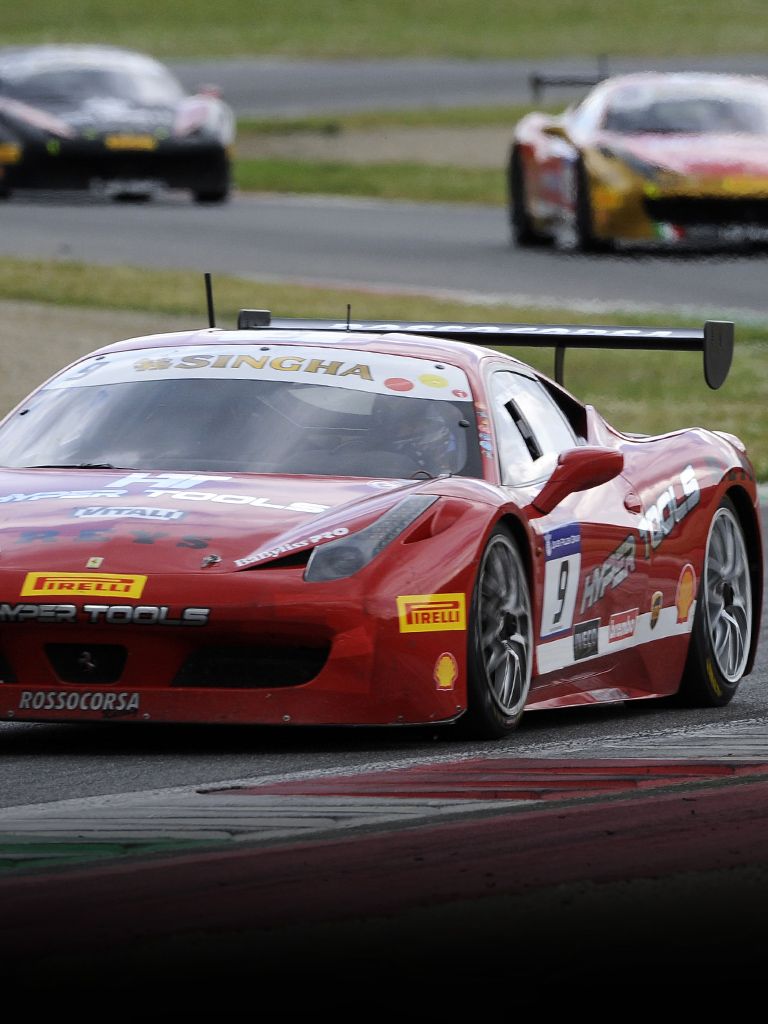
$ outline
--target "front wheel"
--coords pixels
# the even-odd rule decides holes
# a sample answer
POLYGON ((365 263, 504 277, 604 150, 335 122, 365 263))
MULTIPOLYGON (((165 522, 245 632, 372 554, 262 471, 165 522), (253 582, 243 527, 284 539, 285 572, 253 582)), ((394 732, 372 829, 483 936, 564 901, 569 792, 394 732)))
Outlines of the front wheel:
POLYGON ((597 238, 594 233, 594 221, 590 187, 588 175, 584 164, 580 161, 576 168, 575 191, 575 239, 576 247, 579 251, 587 253, 608 252, 612 248, 610 243, 597 238))
POLYGON ((485 547, 478 569, 472 599, 468 637, 468 710, 461 722, 462 730, 470 737, 484 739, 499 738, 509 733, 518 725, 528 698, 531 683, 533 654, 533 631, 530 592, 526 570, 518 547, 508 530, 500 525, 494 529, 485 547))
POLYGON ((707 707, 724 706, 733 698, 748 662, 752 635, 752 585, 744 533, 732 502, 726 496, 715 512, 709 530, 688 657, 678 694, 679 702, 688 706, 707 707))

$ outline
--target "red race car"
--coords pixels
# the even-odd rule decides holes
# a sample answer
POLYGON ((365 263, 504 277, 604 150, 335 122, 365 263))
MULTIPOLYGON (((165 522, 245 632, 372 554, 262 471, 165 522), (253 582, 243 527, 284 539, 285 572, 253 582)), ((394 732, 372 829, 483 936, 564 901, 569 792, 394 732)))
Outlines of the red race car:
POLYGON ((560 384, 566 347, 676 349, 701 352, 709 386, 720 387, 731 365, 733 324, 713 321, 694 331, 500 324, 430 324, 273 320, 265 311, 241 311, 236 329, 204 329, 132 339, 107 346, 69 365, 26 398, 0 424, 0 504, 3 510, 0 586, 0 709, 4 720, 374 725, 455 724, 467 735, 500 738, 516 726, 524 710, 674 696, 694 706, 724 706, 753 665, 760 618, 762 551, 755 476, 744 446, 732 435, 696 427, 661 436, 627 436, 560 384), (558 355, 553 379, 489 346, 554 345, 558 355))
MULTIPOLYGON (((553 240, 564 249, 599 250, 619 245, 668 246, 715 244, 764 244, 768 239, 768 77, 685 72, 648 72, 607 78, 596 84, 582 99, 557 117, 545 112, 531 112, 516 124, 508 161, 508 207, 513 241, 518 245, 531 245, 553 240)), ((537 87, 562 81, 534 75, 537 87)))

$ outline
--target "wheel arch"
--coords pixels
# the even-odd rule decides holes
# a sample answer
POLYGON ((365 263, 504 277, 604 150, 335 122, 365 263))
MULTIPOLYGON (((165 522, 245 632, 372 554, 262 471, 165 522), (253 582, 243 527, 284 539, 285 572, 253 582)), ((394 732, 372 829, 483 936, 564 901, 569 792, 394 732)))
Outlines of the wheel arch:
POLYGON ((732 501, 743 531, 747 548, 752 589, 752 626, 751 647, 744 675, 751 671, 755 659, 759 636, 759 628, 761 617, 763 586, 763 567, 761 533, 756 511, 750 496, 741 486, 736 485, 729 488, 724 494, 732 501))
POLYGON ((505 513, 495 525, 502 525, 508 529, 518 546, 525 568, 530 591, 533 598, 534 590, 533 556, 531 546, 531 539, 520 518, 510 513, 505 513))

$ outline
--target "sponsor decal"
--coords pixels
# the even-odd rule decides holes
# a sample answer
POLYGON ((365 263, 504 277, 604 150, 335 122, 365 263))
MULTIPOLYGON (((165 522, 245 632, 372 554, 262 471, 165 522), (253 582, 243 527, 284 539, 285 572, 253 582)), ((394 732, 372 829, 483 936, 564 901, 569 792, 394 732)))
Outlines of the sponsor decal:
MULTIPOLYGON (((54 542, 60 537, 76 542, 96 543, 109 540, 114 535, 111 531, 115 528, 111 525, 100 528, 81 529, 73 532, 70 528, 63 531, 54 529, 38 530, 22 530, 15 544, 30 544, 42 542, 54 542)), ((133 543, 152 544, 161 539, 172 535, 162 532, 142 530, 131 530, 126 536, 133 537, 133 543)), ((182 536, 174 545, 180 548, 207 548, 211 539, 192 536, 182 536)), ((104 558, 95 556, 87 562, 87 568, 99 568, 103 562, 104 558)))
POLYGON ((673 331, 642 329, 559 326, 534 327, 529 325, 517 327, 506 324, 469 323, 461 324, 452 324, 447 329, 445 324, 428 324, 390 321, 381 323, 371 322, 341 322, 329 324, 329 329, 348 330, 379 330, 394 331, 398 330, 427 333, 437 330, 449 329, 452 333, 495 334, 553 335, 562 336, 588 336, 662 338, 673 337, 673 331))
POLYGON ((608 628, 608 640, 610 644, 634 636, 639 610, 637 607, 626 611, 615 613, 610 616, 608 628))
POLYGON ((635 555, 636 543, 633 535, 629 534, 607 558, 604 562, 589 573, 585 577, 580 610, 581 614, 602 599, 607 588, 614 589, 624 582, 636 568, 635 555))
POLYGON ((281 373, 323 374, 341 377, 355 376, 368 381, 373 379, 370 365, 347 361, 316 358, 308 358, 305 353, 273 355, 257 355, 242 353, 204 353, 188 354, 178 359, 165 357, 157 358, 145 357, 134 363, 134 369, 140 372, 170 370, 196 370, 206 368, 246 371, 245 375, 254 376, 249 371, 269 369, 281 373))
POLYGON ((452 691, 459 673, 457 660, 451 652, 443 652, 438 658, 435 664, 433 676, 438 691, 452 691))
POLYGON ((50 604, 0 603, 0 622, 24 622, 33 621, 47 624, 59 622, 84 622, 90 624, 105 623, 115 625, 204 626, 209 622, 210 609, 201 607, 187 607, 175 610, 170 606, 148 606, 86 604, 81 607, 73 604, 50 604))
POLYGON ((652 550, 658 548, 663 541, 700 501, 701 494, 698 480, 693 466, 689 465, 679 474, 679 479, 667 487, 645 511, 638 523, 638 530, 645 546, 645 558, 649 557, 652 550))
POLYGON ((0 503, 14 503, 31 501, 65 499, 112 498, 126 494, 126 490, 109 490, 104 488, 96 490, 64 490, 23 493, 17 492, 0 496, 0 503))
MULTIPOLYGON (((172 496, 177 499, 191 501, 207 501, 230 505, 253 506, 315 514, 327 511, 331 506, 307 502, 274 503, 265 497, 250 495, 189 490, 185 491, 175 489, 175 485, 171 488, 148 487, 145 492, 150 497, 172 496)), ((0 503, 10 503, 43 500, 100 497, 112 498, 127 494, 126 489, 111 491, 57 491, 39 492, 28 494, 16 493, 0 497, 0 503)))
POLYGON ((573 638, 573 653, 575 661, 598 655, 600 618, 577 623, 574 627, 573 638))
POLYGON ((80 594, 92 594, 97 593, 118 595, 124 598, 139 598, 146 584, 147 576, 140 575, 100 573, 82 574, 67 572, 31 572, 27 574, 19 596, 48 596, 55 593, 80 594))
POLYGON ((411 396, 449 401, 458 396, 469 398, 471 393, 467 376, 458 366, 438 364, 417 357, 358 352, 341 348, 327 348, 327 333, 320 334, 324 350, 321 355, 309 354, 307 347, 290 344, 233 345, 229 350, 216 346, 213 350, 204 346, 167 347, 112 354, 108 357, 88 357, 75 367, 46 383, 46 389, 54 389, 131 382, 137 379, 154 380, 191 377, 212 379, 225 378, 278 381, 282 380, 382 394, 405 391, 411 396))
POLYGON ((683 568, 678 579, 676 591, 675 604, 677 611, 677 622, 682 623, 687 621, 694 601, 696 588, 696 575, 692 565, 688 562, 683 568))
POLYGON ((235 565, 243 567, 293 551, 345 536, 349 534, 349 528, 340 527, 333 530, 318 533, 294 542, 285 543, 266 550, 254 552, 242 558, 235 560, 235 565))
POLYGON ((663 595, 661 591, 657 591, 652 595, 650 615, 650 628, 654 629, 658 623, 659 617, 663 603, 663 595))
POLYGON ((36 690, 24 690, 19 697, 18 710, 51 711, 99 711, 109 714, 129 714, 140 709, 140 696, 138 692, 124 691, 106 691, 36 690))
POLYGON ((284 504, 271 502, 268 498, 251 495, 197 491, 182 491, 158 489, 151 489, 146 492, 151 498, 172 495, 175 499, 202 502, 208 501, 222 504, 242 506, 253 506, 312 514, 318 514, 328 511, 331 506, 299 501, 284 504))
POLYGON ((73 515, 78 518, 104 518, 108 519, 125 518, 157 520, 167 521, 183 519, 185 513, 180 510, 163 508, 137 507, 88 506, 74 510, 73 515))
POLYGON ((578 588, 581 563, 581 536, 579 523, 573 523, 558 528, 544 534, 543 539, 545 554, 545 575, 541 633, 542 637, 569 630, 572 626, 574 610, 578 588))
POLYGON ((86 564, 86 568, 93 569, 100 568, 103 563, 104 558, 99 556, 92 556, 87 560, 86 564))
POLYGON ((399 620, 400 633, 466 630, 466 602, 464 592, 426 595, 405 595, 396 597, 399 620))

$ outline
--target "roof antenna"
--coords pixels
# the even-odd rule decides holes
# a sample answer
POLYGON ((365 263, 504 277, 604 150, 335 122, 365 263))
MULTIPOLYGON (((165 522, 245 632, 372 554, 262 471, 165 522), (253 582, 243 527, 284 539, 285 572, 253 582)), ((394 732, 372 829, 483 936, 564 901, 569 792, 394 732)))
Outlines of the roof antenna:
POLYGON ((347 305, 347 317, 346 330, 349 331, 350 329, 351 309, 351 305, 349 302, 347 305))
POLYGON ((211 275, 209 271, 204 274, 206 293, 209 325, 210 329, 216 327, 215 320, 213 300, 211 281, 211 275))

